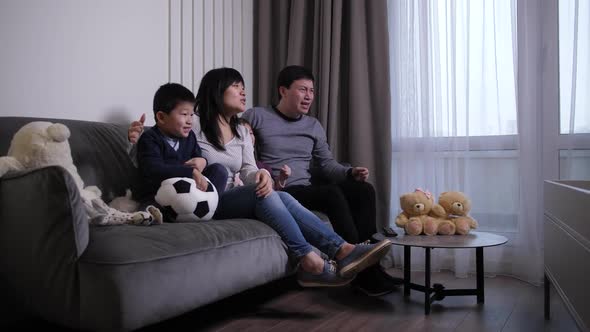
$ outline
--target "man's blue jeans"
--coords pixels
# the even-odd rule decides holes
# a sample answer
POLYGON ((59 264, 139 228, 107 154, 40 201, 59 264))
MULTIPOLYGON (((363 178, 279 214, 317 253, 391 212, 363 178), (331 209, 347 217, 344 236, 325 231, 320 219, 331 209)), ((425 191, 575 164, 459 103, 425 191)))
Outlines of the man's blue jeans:
POLYGON ((221 195, 216 212, 213 218, 218 219, 241 218, 252 218, 260 220, 275 230, 286 244, 291 254, 297 258, 301 258, 313 250, 313 245, 332 259, 345 241, 328 227, 313 213, 304 207, 288 193, 280 191, 274 191, 265 198, 257 197, 255 191, 256 184, 231 188, 221 195))

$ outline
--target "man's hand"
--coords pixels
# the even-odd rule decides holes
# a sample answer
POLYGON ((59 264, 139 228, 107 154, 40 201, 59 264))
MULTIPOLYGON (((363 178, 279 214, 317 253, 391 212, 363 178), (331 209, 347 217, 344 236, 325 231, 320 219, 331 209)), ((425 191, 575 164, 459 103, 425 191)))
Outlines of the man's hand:
POLYGON ((128 130, 128 139, 131 144, 136 144, 143 130, 145 119, 145 113, 140 116, 139 121, 133 121, 130 126, 128 130))
POLYGON ((208 183, 206 179, 201 173, 200 171, 194 168, 193 169, 193 178, 195 181, 197 189, 201 190, 202 191, 206 191, 207 187, 208 187, 208 183))
POLYGON ((199 157, 195 157, 185 162, 185 165, 192 167, 202 172, 206 166, 207 162, 205 158, 199 157))
POLYGON ((256 174, 256 177, 255 177, 257 185, 256 188, 256 193, 258 197, 267 197, 272 191, 272 180, 270 176, 267 171, 263 170, 259 170, 256 174))
POLYGON ((367 180, 369 176, 369 171, 367 168, 363 167, 353 167, 351 173, 352 177, 357 181, 359 181, 363 182, 367 180))

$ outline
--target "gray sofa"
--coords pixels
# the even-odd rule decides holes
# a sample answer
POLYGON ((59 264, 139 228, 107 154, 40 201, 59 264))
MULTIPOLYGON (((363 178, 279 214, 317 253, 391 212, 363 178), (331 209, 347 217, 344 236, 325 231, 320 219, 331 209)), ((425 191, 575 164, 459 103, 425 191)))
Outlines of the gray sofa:
MULTIPOLYGON (((4 308, 21 306, 27 313, 64 326, 92 330, 132 330, 170 318, 239 292, 289 275, 294 272, 293 262, 289 260, 284 243, 272 229, 259 221, 246 219, 167 224, 148 227, 126 225, 102 227, 89 225, 73 178, 63 169, 55 166, 5 176, 0 179, 0 284, 4 308)), ((102 190, 105 201, 124 194, 126 188, 135 188, 137 177, 136 170, 127 155, 126 126, 84 121, 11 117, 0 117, 0 156, 6 155, 13 134, 22 126, 31 121, 46 121, 64 123, 71 131, 70 143, 75 164, 86 185, 96 185, 102 190)))

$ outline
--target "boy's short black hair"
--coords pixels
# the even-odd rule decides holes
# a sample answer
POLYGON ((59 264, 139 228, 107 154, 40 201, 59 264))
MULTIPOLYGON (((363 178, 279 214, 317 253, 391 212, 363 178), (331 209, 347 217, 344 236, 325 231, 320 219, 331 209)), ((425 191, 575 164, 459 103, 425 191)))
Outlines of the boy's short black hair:
POLYGON ((167 83, 159 87, 154 96, 153 107, 154 115, 158 112, 163 112, 169 114, 178 104, 182 102, 186 102, 195 103, 195 97, 193 93, 187 88, 180 84, 176 83, 167 83))
POLYGON ((277 83, 277 89, 279 101, 281 98, 280 91, 280 87, 284 87, 289 88, 294 81, 301 79, 305 79, 310 80, 313 82, 315 81, 314 77, 310 70, 302 66, 296 65, 292 65, 286 67, 281 70, 278 76, 277 83))

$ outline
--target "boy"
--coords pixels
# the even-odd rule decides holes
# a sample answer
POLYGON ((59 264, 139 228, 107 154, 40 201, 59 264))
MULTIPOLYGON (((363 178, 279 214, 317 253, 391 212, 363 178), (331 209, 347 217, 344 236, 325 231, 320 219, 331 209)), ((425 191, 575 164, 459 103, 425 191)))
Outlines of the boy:
POLYGON ((182 85, 174 83, 168 83, 161 86, 154 95, 153 108, 156 125, 142 133, 137 145, 137 157, 141 184, 136 199, 144 205, 154 203, 154 198, 163 180, 174 177, 186 177, 194 179, 199 190, 206 190, 208 184, 204 177, 208 177, 221 196, 227 181, 227 170, 221 165, 217 164, 207 165, 206 159, 201 156, 201 151, 192 128, 195 98, 192 92, 182 85))

